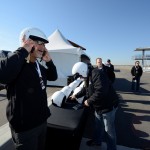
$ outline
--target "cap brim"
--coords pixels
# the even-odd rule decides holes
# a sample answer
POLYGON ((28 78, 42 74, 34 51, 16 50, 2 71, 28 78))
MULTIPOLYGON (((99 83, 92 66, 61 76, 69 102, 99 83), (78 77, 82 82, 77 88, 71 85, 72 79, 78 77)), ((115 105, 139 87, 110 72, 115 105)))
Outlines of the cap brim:
POLYGON ((49 41, 42 38, 36 36, 30 35, 29 38, 35 41, 39 41, 37 40, 44 42, 45 43, 49 43, 49 41))

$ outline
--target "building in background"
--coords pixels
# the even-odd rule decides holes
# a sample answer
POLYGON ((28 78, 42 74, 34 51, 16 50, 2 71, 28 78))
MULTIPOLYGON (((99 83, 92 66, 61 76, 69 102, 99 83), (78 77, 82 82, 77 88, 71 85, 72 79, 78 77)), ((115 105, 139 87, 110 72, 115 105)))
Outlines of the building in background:
POLYGON ((148 51, 150 51, 150 47, 146 47, 148 48, 137 48, 133 51, 140 52, 142 52, 142 54, 140 54, 133 56, 133 59, 136 61, 137 60, 141 61, 141 65, 143 69, 144 73, 146 71, 150 71, 150 54, 148 54, 148 51), (147 55, 146 53, 147 51, 147 55))

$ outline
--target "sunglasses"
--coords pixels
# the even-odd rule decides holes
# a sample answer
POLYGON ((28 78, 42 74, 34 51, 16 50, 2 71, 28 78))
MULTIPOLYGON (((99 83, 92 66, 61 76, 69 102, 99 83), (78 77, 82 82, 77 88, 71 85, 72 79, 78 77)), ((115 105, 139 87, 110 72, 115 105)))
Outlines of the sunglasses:
POLYGON ((35 40, 36 44, 40 45, 44 45, 46 43, 42 41, 36 41, 35 40))

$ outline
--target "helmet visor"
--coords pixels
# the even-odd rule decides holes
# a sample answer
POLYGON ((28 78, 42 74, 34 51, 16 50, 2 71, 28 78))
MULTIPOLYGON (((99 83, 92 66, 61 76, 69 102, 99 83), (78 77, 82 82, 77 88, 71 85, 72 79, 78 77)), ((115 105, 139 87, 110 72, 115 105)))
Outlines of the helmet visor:
POLYGON ((28 37, 34 41, 41 41, 45 43, 49 43, 49 41, 42 38, 35 36, 31 35, 28 37))

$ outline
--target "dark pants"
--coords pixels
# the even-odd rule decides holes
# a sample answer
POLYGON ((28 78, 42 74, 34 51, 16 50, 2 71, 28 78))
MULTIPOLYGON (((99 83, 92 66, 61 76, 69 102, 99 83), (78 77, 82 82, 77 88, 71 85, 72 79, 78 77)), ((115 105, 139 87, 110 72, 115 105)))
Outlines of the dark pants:
POLYGON ((46 132, 47 128, 47 124, 46 122, 41 125, 37 127, 30 130, 24 132, 16 133, 15 131, 11 130, 12 138, 16 150, 44 150, 45 148, 46 132))
POLYGON ((137 78, 132 79, 132 90, 137 91, 139 90, 140 84, 140 77, 135 77, 137 78))

